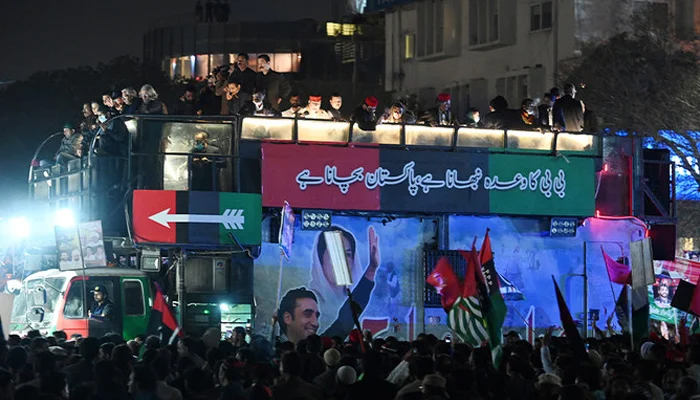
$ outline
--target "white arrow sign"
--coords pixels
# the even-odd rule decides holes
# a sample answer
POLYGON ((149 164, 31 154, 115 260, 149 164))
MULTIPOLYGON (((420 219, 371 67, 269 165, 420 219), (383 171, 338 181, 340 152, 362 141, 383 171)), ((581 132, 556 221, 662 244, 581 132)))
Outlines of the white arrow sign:
POLYGON ((170 208, 149 216, 149 219, 161 225, 170 229, 169 223, 200 223, 223 224, 226 229, 242 230, 245 222, 245 217, 242 215, 244 210, 228 209, 221 215, 193 214, 169 214, 170 208))

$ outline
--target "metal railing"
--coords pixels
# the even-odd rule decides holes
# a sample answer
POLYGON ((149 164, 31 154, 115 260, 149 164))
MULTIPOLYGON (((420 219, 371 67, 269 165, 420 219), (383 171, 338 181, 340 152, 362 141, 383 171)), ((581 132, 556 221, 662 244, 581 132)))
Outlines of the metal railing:
MULTIPOLYGON (((127 125, 128 137, 125 156, 98 155, 99 142, 104 133, 101 128, 90 143, 90 148, 79 167, 74 166, 71 170, 44 169, 39 174, 33 164, 30 168, 28 180, 31 200, 40 200, 35 196, 38 185, 46 184, 50 187, 44 199, 53 202, 82 196, 87 210, 92 210, 94 197, 99 189, 98 165, 101 159, 122 160, 125 170, 118 183, 126 198, 131 190, 150 186, 155 189, 190 190, 191 159, 198 154, 194 149, 194 134, 204 131, 210 135, 210 143, 221 146, 221 153, 216 157, 226 159, 226 167, 231 175, 220 191, 241 191, 241 143, 261 141, 360 147, 365 146, 397 148, 413 148, 438 151, 562 154, 589 157, 600 157, 602 134, 562 133, 535 131, 475 129, 464 126, 445 126, 435 127, 413 124, 381 124, 370 130, 363 130, 356 123, 284 118, 219 116, 121 115, 107 120, 104 125, 114 124, 119 120, 127 125), (73 185, 65 191, 59 182, 72 178, 78 182, 78 189, 73 185), (173 165, 178 167, 175 173, 179 178, 168 180, 173 165), (186 185, 182 174, 186 169, 188 176, 186 185)), ((58 132, 51 135, 39 145, 34 155, 35 160, 49 141, 63 133, 58 132)))

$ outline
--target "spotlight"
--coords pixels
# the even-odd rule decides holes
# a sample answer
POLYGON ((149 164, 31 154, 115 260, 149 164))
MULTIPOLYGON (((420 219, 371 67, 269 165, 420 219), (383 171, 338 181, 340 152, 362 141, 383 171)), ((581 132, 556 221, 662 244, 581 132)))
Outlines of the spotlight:
POLYGON ((301 223, 301 230, 325 230, 330 229, 332 224, 332 220, 330 211, 318 210, 302 210, 301 215, 302 220, 301 223))
POLYGON ((17 238, 22 239, 29 237, 31 233, 31 225, 26 217, 17 217, 9 219, 9 225, 10 231, 13 236, 17 238))
POLYGON ((555 237, 575 237, 576 235, 578 224, 578 218, 552 218, 550 224, 550 236, 555 237))
POLYGON ((74 227, 76 223, 74 215, 71 209, 65 208, 57 210, 54 219, 54 225, 60 227, 67 228, 74 227))

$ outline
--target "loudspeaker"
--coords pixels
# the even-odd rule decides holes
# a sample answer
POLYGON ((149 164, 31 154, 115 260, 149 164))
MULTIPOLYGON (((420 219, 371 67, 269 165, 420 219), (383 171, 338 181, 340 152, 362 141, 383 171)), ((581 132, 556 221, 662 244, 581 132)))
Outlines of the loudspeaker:
POLYGON ((670 224, 654 224, 656 225, 651 225, 650 234, 652 241, 652 252, 655 260, 663 260, 672 261, 675 259, 676 249, 676 225, 670 224))
MULTIPOLYGON (((644 180, 654 195, 659 201, 664 209, 663 211, 667 213, 671 210, 670 169, 670 154, 669 150, 663 149, 643 149, 644 167, 644 180)), ((662 216, 662 210, 658 210, 657 208, 648 196, 644 196, 644 214, 652 216, 662 216)))
POLYGON ((597 182, 596 201, 596 209, 601 215, 610 216, 627 216, 632 214, 630 200, 631 186, 630 188, 631 161, 630 157, 623 155, 611 155, 605 159, 601 170, 596 177, 600 182, 597 182))
POLYGON ((269 218, 269 235, 268 242, 270 243, 279 244, 279 234, 281 227, 281 223, 280 216, 276 215, 269 218))

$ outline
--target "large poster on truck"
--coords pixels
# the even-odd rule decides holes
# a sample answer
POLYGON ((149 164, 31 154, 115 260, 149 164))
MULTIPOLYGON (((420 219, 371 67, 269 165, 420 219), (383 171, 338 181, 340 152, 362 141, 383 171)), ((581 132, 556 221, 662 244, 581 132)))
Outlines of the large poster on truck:
MULTIPOLYGON (((508 311, 504 324, 504 334, 513 329, 526 338, 528 325, 533 325, 537 334, 542 334, 546 328, 561 325, 552 279, 556 279, 571 312, 579 327, 590 326, 585 313, 598 316, 597 327, 605 330, 606 319, 611 317, 615 330, 620 330, 615 313, 615 303, 622 288, 619 284, 611 283, 602 256, 601 248, 612 257, 629 256, 629 240, 643 235, 643 229, 631 221, 590 218, 581 221, 574 237, 553 237, 549 235, 550 218, 527 218, 492 216, 452 216, 449 220, 449 249, 470 249, 476 236, 478 250, 488 227, 495 267, 499 275, 501 289, 508 311), (586 281, 589 290, 583 289, 586 281)), ((425 309, 425 330, 442 337, 449 332, 445 323, 447 316, 441 308, 425 309)))
MULTIPOLYGON (((434 240, 435 228, 434 220, 411 218, 390 220, 379 218, 333 216, 331 229, 342 234, 344 253, 352 282, 350 288, 353 299, 362 309, 360 325, 378 335, 391 335, 408 340, 415 337, 416 304, 421 301, 423 284, 420 266, 420 252, 425 242, 434 240)), ((271 317, 277 312, 278 333, 281 339, 297 342, 313 334, 346 337, 354 326, 346 287, 337 286, 333 268, 333 254, 322 231, 301 230, 297 228, 294 238, 294 250, 289 259, 281 259, 279 244, 263 243, 261 255, 255 262, 256 332, 269 337, 272 327, 271 317), (280 267, 282 269, 281 284, 278 288, 280 267)))

